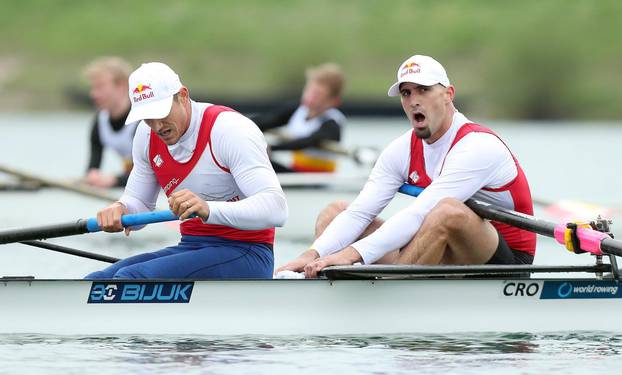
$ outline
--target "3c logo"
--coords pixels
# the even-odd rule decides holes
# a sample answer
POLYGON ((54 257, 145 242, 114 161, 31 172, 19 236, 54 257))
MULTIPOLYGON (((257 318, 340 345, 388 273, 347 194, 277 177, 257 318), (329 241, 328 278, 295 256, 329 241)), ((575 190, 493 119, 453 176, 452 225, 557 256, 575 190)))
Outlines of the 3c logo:
POLYGON ((107 284, 105 288, 105 292, 103 298, 103 299, 108 301, 114 299, 116 290, 117 290, 117 285, 115 284, 107 284))

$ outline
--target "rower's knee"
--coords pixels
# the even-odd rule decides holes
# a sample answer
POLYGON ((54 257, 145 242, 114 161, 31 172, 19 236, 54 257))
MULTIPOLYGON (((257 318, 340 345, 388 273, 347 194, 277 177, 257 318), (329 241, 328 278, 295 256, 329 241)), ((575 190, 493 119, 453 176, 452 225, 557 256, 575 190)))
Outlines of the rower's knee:
POLYGON ((316 236, 317 238, 321 234, 334 218, 347 209, 349 202, 344 200, 338 200, 331 203, 320 212, 317 219, 315 227, 316 236))
POLYGON ((84 277, 85 280, 92 280, 111 279, 112 277, 112 275, 103 271, 96 271, 89 274, 84 277))
POLYGON ((349 202, 344 200, 338 200, 329 204, 323 211, 326 215, 333 216, 333 218, 339 214, 340 213, 346 210, 349 205, 349 202))
POLYGON ((442 198, 428 215, 434 215, 435 226, 439 229, 448 232, 460 229, 464 226, 468 218, 468 209, 463 202, 453 198, 442 198))

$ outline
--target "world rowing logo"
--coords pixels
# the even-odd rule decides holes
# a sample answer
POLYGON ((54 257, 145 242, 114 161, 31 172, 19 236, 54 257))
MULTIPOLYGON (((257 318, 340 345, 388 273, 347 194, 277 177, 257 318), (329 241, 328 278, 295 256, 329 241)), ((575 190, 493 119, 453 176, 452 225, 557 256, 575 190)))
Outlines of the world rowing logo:
POLYGON ((570 296, 573 290, 573 287, 571 283, 565 282, 559 286, 559 287, 557 291, 558 296, 561 298, 566 298, 570 296))
POLYGON ((408 74, 413 74, 420 73, 421 69, 421 68, 417 63, 413 62, 406 62, 402 68, 400 72, 400 78, 408 74))

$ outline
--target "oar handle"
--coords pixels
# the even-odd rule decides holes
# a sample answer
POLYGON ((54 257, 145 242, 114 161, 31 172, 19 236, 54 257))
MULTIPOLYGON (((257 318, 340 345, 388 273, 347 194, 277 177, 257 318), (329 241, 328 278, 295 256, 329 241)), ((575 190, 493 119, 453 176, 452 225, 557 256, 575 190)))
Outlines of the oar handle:
MULTIPOLYGON (((133 214, 127 214, 122 216, 121 221, 123 227, 139 226, 148 224, 178 220, 179 217, 169 210, 160 210, 162 211, 144 212, 133 214)), ((87 221, 87 228, 88 232, 96 232, 101 231, 101 229, 97 222, 97 218, 89 218, 87 221)), ((196 215, 191 216, 195 217, 196 215)))

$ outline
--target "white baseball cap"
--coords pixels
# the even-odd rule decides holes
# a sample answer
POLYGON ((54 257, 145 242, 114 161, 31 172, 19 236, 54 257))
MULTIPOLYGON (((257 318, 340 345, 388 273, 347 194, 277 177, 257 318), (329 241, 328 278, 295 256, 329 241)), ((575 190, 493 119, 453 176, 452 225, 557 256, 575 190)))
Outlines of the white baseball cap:
POLYGON ((392 85, 388 91, 388 96, 398 96, 400 84, 406 82, 416 83, 420 85, 429 86, 440 84, 447 87, 451 84, 444 68, 440 63, 431 57, 423 55, 414 55, 403 62, 400 66, 397 72, 397 82, 392 85))
POLYGON ((178 75, 167 65, 159 62, 144 63, 129 76, 129 95, 131 103, 131 109, 126 120, 127 124, 146 119, 160 119, 166 117, 170 112, 172 106, 173 96, 180 91, 182 85, 178 75))

